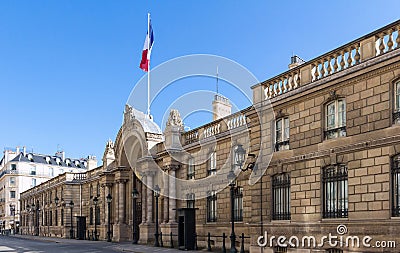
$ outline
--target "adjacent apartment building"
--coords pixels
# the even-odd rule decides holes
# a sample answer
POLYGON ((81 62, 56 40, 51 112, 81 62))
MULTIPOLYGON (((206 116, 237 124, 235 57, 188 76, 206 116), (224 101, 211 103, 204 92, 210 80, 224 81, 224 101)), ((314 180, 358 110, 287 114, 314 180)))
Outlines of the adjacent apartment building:
POLYGON ((289 70, 253 86, 253 105, 236 113, 230 113, 229 100, 217 94, 213 104, 214 111, 217 115, 212 122, 186 132, 178 111, 173 109, 163 132, 147 115, 127 105, 124 112, 124 120, 115 140, 107 143, 103 158, 103 165, 84 173, 67 173, 21 193, 21 232, 39 235, 86 238, 117 241, 137 241, 144 244, 162 240, 164 246, 171 246, 171 237, 175 247, 194 248, 193 235, 199 247, 222 247, 240 249, 242 242, 240 235, 245 234, 243 249, 255 252, 398 252, 400 222, 400 20, 308 61, 293 57, 289 70))
POLYGON ((5 148, 4 155, 0 162, 0 219, 1 229, 9 230, 13 231, 18 228, 21 209, 19 203, 19 199, 20 193, 25 191, 61 174, 68 172, 85 172, 88 168, 93 168, 97 166, 97 162, 95 157, 89 157, 86 159, 74 159, 66 158, 63 151, 58 152, 54 155, 45 155, 27 152, 25 147, 21 148, 5 148))

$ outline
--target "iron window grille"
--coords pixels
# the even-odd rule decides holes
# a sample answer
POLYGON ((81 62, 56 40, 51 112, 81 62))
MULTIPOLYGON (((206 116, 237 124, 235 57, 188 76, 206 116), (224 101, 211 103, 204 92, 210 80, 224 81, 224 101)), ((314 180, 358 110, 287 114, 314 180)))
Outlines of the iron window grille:
POLYGON ((194 158, 190 158, 188 164, 187 178, 188 180, 196 178, 195 177, 195 171, 194 158))
POLYGON ((195 208, 195 195, 194 193, 191 193, 187 194, 187 208, 195 208))
POLYGON ((287 247, 285 247, 275 246, 274 248, 274 252, 277 253, 286 253, 287 251, 287 247))
POLYGON ((216 164, 216 154, 215 152, 211 152, 210 154, 209 163, 209 167, 207 171, 207 175, 209 176, 211 175, 215 175, 217 170, 216 167, 217 167, 216 164))
POLYGON ((207 195, 207 222, 216 222, 217 220, 217 196, 215 191, 209 191, 207 195))
POLYGON ((327 249, 326 252, 329 253, 343 253, 343 250, 339 249, 331 248, 333 249, 327 249))
POLYGON ((325 111, 326 113, 326 128, 324 132, 325 139, 332 139, 346 136, 346 105, 345 100, 341 99, 340 99, 333 101, 326 105, 325 111))
POLYGON ((337 165, 329 166, 323 169, 323 218, 348 218, 348 170, 346 166, 342 164, 337 165))
POLYGON ((289 148, 289 123, 289 119, 288 117, 284 117, 277 120, 276 119, 275 126, 275 151, 286 150, 290 149, 289 148))
POLYGON ((243 188, 241 187, 236 187, 234 190, 234 221, 243 221, 243 188))
POLYGON ((272 220, 291 220, 290 205, 290 174, 286 173, 276 175, 272 179, 273 203, 273 207, 272 220))
POLYGON ((397 155, 392 158, 391 164, 392 184, 392 216, 395 217, 399 217, 400 215, 400 155, 397 155))

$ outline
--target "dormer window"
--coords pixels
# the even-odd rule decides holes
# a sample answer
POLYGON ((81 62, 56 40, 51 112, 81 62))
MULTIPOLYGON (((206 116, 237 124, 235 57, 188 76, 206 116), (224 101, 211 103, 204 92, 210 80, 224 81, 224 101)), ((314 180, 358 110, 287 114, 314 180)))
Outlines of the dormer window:
POLYGON ((51 161, 50 157, 45 157, 46 163, 49 164, 51 163, 51 161))
POLYGON ((65 162, 67 166, 71 167, 71 163, 70 159, 66 159, 65 162))
POLYGON ((56 157, 56 163, 57 165, 61 165, 61 159, 58 157, 56 157))
POLYGON ((33 156, 30 152, 27 156, 28 160, 32 162, 33 162, 33 156))
POLYGON ((74 163, 76 167, 80 168, 80 162, 77 160, 75 160, 74 163))

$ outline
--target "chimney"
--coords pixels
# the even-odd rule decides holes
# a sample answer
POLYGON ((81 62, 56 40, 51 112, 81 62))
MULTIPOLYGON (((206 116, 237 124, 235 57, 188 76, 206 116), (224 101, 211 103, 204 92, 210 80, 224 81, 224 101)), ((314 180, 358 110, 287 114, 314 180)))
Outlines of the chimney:
POLYGON ((19 155, 20 151, 20 147, 18 146, 17 145, 16 150, 17 155, 19 155))
POLYGON ((288 65, 289 69, 292 69, 304 63, 305 61, 298 56, 297 55, 293 55, 291 58, 291 63, 288 65))
POLYGON ((214 121, 227 116, 231 114, 231 105, 229 99, 221 95, 217 94, 216 94, 212 103, 213 107, 213 121, 214 121))
POLYGON ((87 164, 86 168, 87 170, 91 170, 97 167, 98 165, 96 156, 91 155, 89 156, 88 156, 86 160, 87 160, 87 164))
POLYGON ((23 146, 23 155, 26 156, 26 146, 23 146))
POLYGON ((55 153, 55 157, 56 156, 62 159, 62 161, 65 161, 65 152, 63 151, 58 151, 55 153))

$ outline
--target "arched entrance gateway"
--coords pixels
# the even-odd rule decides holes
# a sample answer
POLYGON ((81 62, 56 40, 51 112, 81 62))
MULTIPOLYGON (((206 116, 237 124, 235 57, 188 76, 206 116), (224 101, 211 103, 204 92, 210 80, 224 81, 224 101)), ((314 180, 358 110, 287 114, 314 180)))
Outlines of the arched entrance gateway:
POLYGON ((154 148, 156 144, 163 141, 163 136, 159 126, 145 114, 126 104, 124 114, 124 122, 117 136, 114 149, 115 153, 115 161, 110 164, 110 173, 106 183, 113 198, 113 202, 115 213, 112 215, 114 220, 112 237, 113 241, 122 241, 140 239, 140 242, 149 243, 154 237, 154 204, 152 191, 153 185, 153 179, 156 175, 156 164, 154 158, 156 151, 154 148), (134 200, 134 192, 138 193, 134 200))

